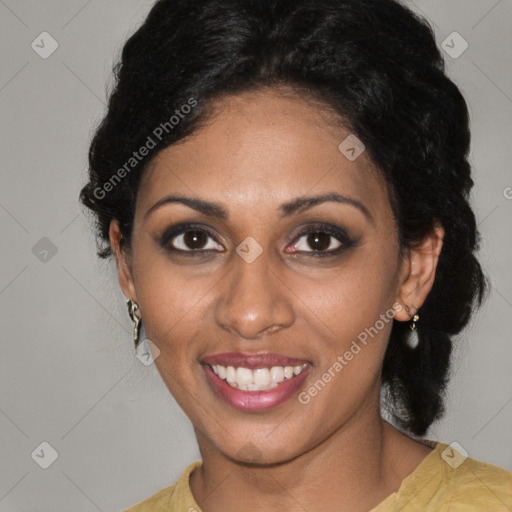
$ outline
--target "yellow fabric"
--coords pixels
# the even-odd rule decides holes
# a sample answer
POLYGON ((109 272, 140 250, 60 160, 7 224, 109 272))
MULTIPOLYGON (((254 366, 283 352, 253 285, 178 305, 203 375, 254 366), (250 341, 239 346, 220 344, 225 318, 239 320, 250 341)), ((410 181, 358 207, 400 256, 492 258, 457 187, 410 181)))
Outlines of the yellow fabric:
MULTIPOLYGON (((512 473, 492 465, 469 458, 463 459, 446 444, 431 442, 435 448, 408 477, 404 479, 398 491, 390 495, 376 507, 368 512, 473 512, 477 511, 494 512, 512 512, 512 473)), ((192 496, 189 484, 189 477, 192 471, 201 465, 202 461, 197 461, 187 467, 176 484, 166 488, 144 501, 124 512, 202 512, 192 496)))

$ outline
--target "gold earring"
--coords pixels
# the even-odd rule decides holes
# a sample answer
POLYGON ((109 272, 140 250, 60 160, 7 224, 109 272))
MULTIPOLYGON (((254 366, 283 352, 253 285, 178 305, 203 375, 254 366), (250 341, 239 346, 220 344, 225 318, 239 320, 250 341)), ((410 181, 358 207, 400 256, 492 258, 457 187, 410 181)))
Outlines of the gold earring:
POLYGON ((412 323, 410 326, 411 330, 414 331, 416 330, 416 323, 419 319, 419 315, 417 314, 416 314, 413 316, 412 323))
POLYGON ((136 355, 137 347, 139 342, 140 326, 141 322, 140 309, 137 303, 131 299, 127 299, 128 312, 131 319, 134 323, 133 337, 134 345, 134 352, 136 355))
MULTIPOLYGON (((416 323, 419 319, 419 315, 417 314, 415 314, 412 318, 412 324, 410 324, 410 328, 413 332, 414 331, 416 330, 416 323)), ((406 305, 405 304, 405 308, 408 314, 410 313, 410 310, 408 306, 406 305)))

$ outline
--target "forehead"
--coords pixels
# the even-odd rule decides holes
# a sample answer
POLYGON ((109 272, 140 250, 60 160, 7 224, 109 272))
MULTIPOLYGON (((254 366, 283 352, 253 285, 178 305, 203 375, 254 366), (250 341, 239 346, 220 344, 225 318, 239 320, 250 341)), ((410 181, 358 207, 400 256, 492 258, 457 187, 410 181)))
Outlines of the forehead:
POLYGON ((175 193, 203 197, 226 204, 228 209, 250 205, 254 208, 283 202, 290 198, 304 195, 336 192, 349 195, 367 203, 368 208, 377 214, 379 209, 389 209, 387 190, 381 175, 375 168, 365 152, 352 161, 338 147, 349 137, 348 142, 341 147, 344 151, 354 139, 349 129, 339 117, 309 99, 284 89, 247 92, 215 101, 207 122, 189 137, 161 151, 152 161, 141 184, 139 205, 141 210, 147 209, 166 194, 175 193))

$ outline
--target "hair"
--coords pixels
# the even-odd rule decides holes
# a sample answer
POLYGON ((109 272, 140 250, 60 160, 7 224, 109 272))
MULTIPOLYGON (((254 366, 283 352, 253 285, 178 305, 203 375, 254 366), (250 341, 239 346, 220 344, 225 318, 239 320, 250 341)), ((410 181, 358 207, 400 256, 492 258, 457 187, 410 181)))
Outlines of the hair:
POLYGON ((114 67, 115 84, 109 98, 108 111, 95 132, 89 151, 89 181, 80 192, 80 201, 93 212, 99 258, 112 256, 108 228, 112 219, 119 221, 123 246, 129 249, 138 187, 145 169, 156 153, 195 132, 207 118, 213 100, 250 90, 287 86, 335 111, 365 145, 367 154, 387 183, 401 250, 412 249, 440 222, 446 232, 434 284, 421 310, 417 325, 418 345, 413 349, 408 342, 410 331, 408 323, 394 321, 382 371, 382 389, 387 391, 393 422, 414 435, 423 435, 434 420, 444 413, 443 399, 448 378, 452 338, 466 326, 474 309, 481 305, 489 284, 475 256, 481 241, 468 197, 473 184, 469 162, 470 135, 467 105, 457 86, 448 78, 429 23, 395 0, 157 0, 145 21, 125 43, 120 60, 114 67), (139 148, 153 146, 144 159, 134 159, 133 152, 139 148))

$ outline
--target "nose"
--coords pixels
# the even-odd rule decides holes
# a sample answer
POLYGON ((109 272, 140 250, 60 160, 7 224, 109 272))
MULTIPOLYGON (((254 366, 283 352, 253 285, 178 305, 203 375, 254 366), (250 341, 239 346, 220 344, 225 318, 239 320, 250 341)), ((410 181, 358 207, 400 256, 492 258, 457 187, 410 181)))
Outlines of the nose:
POLYGON ((225 277, 221 286, 222 292, 215 309, 215 318, 218 325, 238 337, 246 339, 257 339, 280 329, 290 327, 295 322, 295 314, 292 301, 294 295, 278 277, 278 271, 270 268, 267 258, 263 254, 257 259, 249 264, 237 255, 231 272, 225 277))

